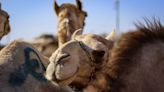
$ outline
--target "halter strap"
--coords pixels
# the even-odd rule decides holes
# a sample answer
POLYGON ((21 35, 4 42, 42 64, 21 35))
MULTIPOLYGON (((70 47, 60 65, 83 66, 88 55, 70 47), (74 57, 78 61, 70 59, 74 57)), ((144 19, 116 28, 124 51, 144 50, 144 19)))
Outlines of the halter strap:
POLYGON ((94 60, 90 54, 87 50, 86 46, 84 46, 84 44, 80 41, 78 41, 80 46, 85 52, 90 60, 94 62, 94 60))
POLYGON ((80 41, 78 41, 80 46, 84 51, 90 60, 91 61, 90 64, 91 62, 92 71, 90 77, 89 82, 92 80, 96 70, 95 71, 95 66, 94 62, 95 60, 90 54, 87 50, 86 46, 84 46, 84 44, 80 41))

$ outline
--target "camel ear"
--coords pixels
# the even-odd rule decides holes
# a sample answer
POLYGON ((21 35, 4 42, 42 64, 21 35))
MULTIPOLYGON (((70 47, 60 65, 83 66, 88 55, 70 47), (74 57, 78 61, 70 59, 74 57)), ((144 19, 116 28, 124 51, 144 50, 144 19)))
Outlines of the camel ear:
POLYGON ((81 29, 77 29, 72 35, 71 39, 75 39, 76 37, 77 36, 82 34, 83 30, 84 29, 79 28, 81 29))
POLYGON ((115 30, 113 30, 113 31, 109 33, 106 37, 107 40, 112 41, 114 42, 115 40, 115 30))
POLYGON ((54 10, 57 16, 59 13, 59 8, 60 8, 57 3, 56 0, 54 0, 54 10))
POLYGON ((81 10, 82 10, 82 4, 80 0, 76 0, 76 4, 78 9, 81 10))
POLYGON ((94 60, 94 63, 99 64, 101 64, 103 60, 102 61, 103 57, 104 59, 105 51, 101 50, 93 50, 92 52, 92 56, 94 60))

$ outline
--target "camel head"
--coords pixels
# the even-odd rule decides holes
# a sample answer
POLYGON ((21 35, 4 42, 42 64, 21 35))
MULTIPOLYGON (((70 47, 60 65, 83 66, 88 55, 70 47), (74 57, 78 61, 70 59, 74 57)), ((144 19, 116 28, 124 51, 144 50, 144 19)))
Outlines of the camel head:
POLYGON ((9 17, 8 13, 4 11, 1 9, 1 4, 0 6, 0 39, 5 35, 7 35, 10 31, 9 17))
POLYGON ((54 5, 54 10, 57 16, 59 25, 68 24, 70 27, 70 24, 72 28, 73 26, 72 31, 76 30, 80 28, 83 28, 85 19, 87 15, 87 14, 84 10, 83 12, 82 5, 82 4, 80 0, 76 0, 76 5, 70 4, 62 4, 60 7, 57 3, 56 0, 55 0, 54 5), (76 24, 77 25, 72 25, 72 24, 76 24))
POLYGON ((50 64, 48 65, 46 73, 46 77, 53 82, 53 81, 58 82, 58 83, 63 85, 67 85, 71 83, 77 84, 79 83, 83 86, 87 85, 87 84, 90 80, 91 77, 95 70, 101 68, 107 63, 108 51, 111 47, 110 45, 112 44, 112 43, 104 38, 100 37, 101 36, 90 34, 86 34, 88 35, 80 35, 76 36, 74 35, 73 39, 67 42, 63 45, 58 48, 52 55, 49 60, 50 60, 50 64))
POLYGON ((54 9, 57 16, 58 22, 58 30, 57 34, 58 38, 58 42, 59 46, 60 46, 71 39, 71 37, 75 30, 80 29, 78 28, 83 28, 85 24, 85 22, 84 22, 87 15, 87 14, 84 10, 83 12, 82 5, 82 4, 80 0, 76 0, 76 5, 70 4, 66 3, 68 4, 63 4, 59 6, 55 0, 54 5, 54 9))

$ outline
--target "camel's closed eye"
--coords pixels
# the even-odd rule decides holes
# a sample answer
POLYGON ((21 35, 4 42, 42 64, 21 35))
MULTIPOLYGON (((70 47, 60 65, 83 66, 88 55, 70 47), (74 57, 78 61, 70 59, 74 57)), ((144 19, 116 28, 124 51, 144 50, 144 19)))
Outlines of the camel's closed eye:
POLYGON ((69 54, 65 53, 66 54, 62 54, 62 56, 58 59, 57 64, 64 64, 65 62, 64 63, 65 60, 63 59, 67 59, 71 56, 69 54))

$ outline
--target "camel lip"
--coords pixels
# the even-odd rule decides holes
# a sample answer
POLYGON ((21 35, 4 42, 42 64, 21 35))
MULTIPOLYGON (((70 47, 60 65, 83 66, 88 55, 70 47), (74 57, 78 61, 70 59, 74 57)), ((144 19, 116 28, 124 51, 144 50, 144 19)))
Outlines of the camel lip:
POLYGON ((62 80, 56 78, 56 75, 55 77, 57 81, 63 81, 68 80, 77 74, 79 70, 79 67, 78 67, 75 73, 71 76, 62 80))
POLYGON ((50 80, 57 82, 59 85, 62 84, 60 85, 64 84, 68 85, 72 82, 74 78, 76 78, 77 75, 79 71, 79 67, 78 67, 75 73, 71 76, 65 79, 61 80, 56 78, 56 76, 50 80), (65 83, 70 82, 67 84, 65 83))

